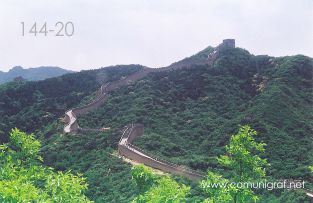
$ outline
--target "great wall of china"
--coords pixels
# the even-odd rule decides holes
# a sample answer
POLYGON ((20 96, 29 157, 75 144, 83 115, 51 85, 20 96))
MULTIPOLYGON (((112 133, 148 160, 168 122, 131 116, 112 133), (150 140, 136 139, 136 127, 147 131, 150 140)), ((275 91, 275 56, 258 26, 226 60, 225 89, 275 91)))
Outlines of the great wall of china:
MULTIPOLYGON (((192 180, 199 180, 205 178, 205 174, 201 172, 190 169, 161 159, 131 144, 134 139, 142 135, 144 131, 143 125, 139 124, 131 124, 124 127, 118 146, 119 155, 123 156, 138 163, 142 163, 146 165, 164 172, 173 174, 183 176, 192 180)), ((124 86, 126 86, 147 76, 149 73, 176 70, 183 68, 189 68, 192 66, 183 66, 176 65, 162 68, 144 68, 141 70, 120 80, 102 85, 97 94, 96 99, 87 105, 66 111, 64 119, 66 124, 64 128, 64 133, 72 133, 74 134, 78 132, 84 133, 91 132, 99 132, 107 129, 102 128, 98 129, 86 129, 79 127, 77 120, 77 116, 88 113, 98 108, 105 102, 108 97, 110 92, 124 86)), ((208 55, 208 58, 205 64, 212 64, 217 57, 219 49, 225 47, 235 48, 235 40, 231 39, 225 39, 223 43, 216 47, 212 53, 208 55)), ((309 197, 313 197, 313 192, 307 190, 303 190, 309 197)))
POLYGON ((131 141, 137 137, 143 135, 143 125, 139 124, 130 124, 124 128, 121 138, 118 145, 118 150, 119 154, 129 159, 134 160, 139 163, 142 163, 148 166, 159 170, 164 172, 182 176, 186 177, 192 180, 199 180, 205 178, 205 174, 204 173, 189 169, 189 168, 178 165, 161 159, 131 144, 131 141))
MULTIPOLYGON (((164 172, 183 176, 195 180, 203 179, 206 176, 203 173, 160 159, 154 156, 131 144, 132 140, 139 136, 143 135, 143 126, 139 124, 130 124, 124 128, 124 130, 118 145, 118 151, 120 155, 125 157, 136 162, 141 163, 164 172)), ((124 86, 126 86, 147 76, 149 73, 176 70, 183 68, 189 68, 192 66, 175 65, 162 68, 145 68, 122 79, 111 83, 107 83, 101 86, 100 90, 98 91, 96 99, 90 103, 84 106, 76 108, 66 111, 64 120, 66 124, 64 128, 65 133, 75 133, 79 132, 83 133, 90 132, 99 132, 107 129, 102 128, 98 129, 86 129, 79 127, 77 120, 77 116, 88 113, 96 109, 101 106, 105 102, 108 97, 110 92, 124 86)), ((218 53, 218 51, 221 47, 225 47, 235 48, 235 41, 232 39, 223 40, 223 43, 216 47, 213 52, 209 55, 207 59, 204 63, 209 64, 213 63, 218 53)))
MULTIPOLYGON (((191 68, 191 66, 181 65, 174 65, 170 66, 161 68, 144 68, 137 72, 130 75, 123 79, 102 85, 99 91, 98 91, 96 99, 90 103, 84 106, 75 108, 70 110, 66 111, 64 120, 66 124, 64 128, 64 133, 75 133, 79 131, 87 130, 79 127, 77 121, 77 116, 84 114, 96 109, 103 104, 106 100, 109 92, 117 89, 123 86, 127 86, 131 83, 141 79, 148 75, 150 73, 157 72, 161 72, 181 69, 182 68, 191 68)), ((219 48, 226 47, 235 48, 235 39, 225 39, 221 44, 217 46, 211 54, 209 54, 207 60, 203 63, 209 64, 213 63, 213 62, 217 56, 219 48)), ((95 130, 97 129, 92 129, 95 130)))
MULTIPOLYGON (((143 135, 143 126, 139 124, 132 124, 127 126, 126 126, 124 130, 118 145, 118 151, 120 155, 125 157, 136 162, 141 163, 164 172, 183 176, 189 178, 193 180, 197 180, 205 178, 205 174, 197 171, 162 160, 154 156, 131 144, 132 140, 139 136, 143 135)), ((84 129, 79 127, 77 120, 77 116, 87 113, 96 109, 101 106, 105 102, 108 97, 110 92, 124 86, 126 86, 133 82, 137 81, 143 78, 149 74, 149 73, 175 70, 183 68, 190 68, 191 66, 176 65, 171 66, 162 68, 145 68, 122 79, 111 83, 107 83, 101 86, 100 90, 98 91, 96 99, 87 105, 69 110, 65 114, 64 120, 66 123, 64 130, 65 133, 74 133, 81 132, 81 133, 102 131, 107 130, 102 128, 98 129, 84 129)), ((231 39, 222 41, 224 42, 216 47, 213 52, 209 55, 207 59, 204 63, 209 64, 213 63, 218 53, 218 51, 221 47, 225 47, 235 48, 235 41, 231 39)))
MULTIPOLYGON (((204 178, 206 174, 196 171, 192 170, 158 158, 131 144, 132 140, 139 136, 143 135, 143 126, 139 124, 131 124, 124 127, 123 132, 118 145, 118 151, 120 155, 125 157, 136 162, 141 163, 164 172, 183 176, 194 180, 198 180, 204 178)), ((96 99, 92 102, 84 106, 72 109, 66 112, 64 120, 66 123, 64 130, 65 133, 89 132, 91 131, 95 132, 99 131, 103 131, 103 129, 86 129, 80 128, 77 122, 77 116, 88 113, 96 109, 104 103, 108 97, 110 92, 119 88, 130 84, 147 76, 149 73, 175 70, 183 68, 189 68, 189 66, 183 66, 175 65, 167 67, 155 69, 149 68, 145 68, 125 78, 111 83, 107 83, 101 86, 100 90, 98 91, 96 99)), ((235 48, 235 41, 231 39, 226 39, 228 40, 223 40, 223 43, 216 47, 212 53, 208 55, 207 64, 212 64, 216 58, 218 54, 219 49, 223 47, 228 47, 235 48)), ((310 191, 306 191, 307 195, 312 197, 313 195, 310 191)))
MULTIPOLYGON (((118 145, 118 151, 120 155, 125 157, 138 163, 142 163, 153 168, 158 169, 164 172, 179 175, 189 178, 193 180, 198 180, 204 178, 205 174, 169 162, 158 158, 146 152, 131 144, 131 141, 137 137, 143 134, 143 125, 135 125, 131 124, 131 125, 125 127, 126 129, 124 130, 118 145)), ((119 88, 123 86, 127 86, 131 83, 141 79, 147 75, 152 72, 175 70, 182 67, 177 67, 173 68, 169 67, 157 69, 145 68, 121 80, 120 80, 102 85, 97 95, 98 95, 96 99, 91 103, 84 106, 72 109, 66 112, 64 120, 66 123, 64 130, 65 133, 74 133, 99 132, 104 130, 102 128, 98 129, 86 129, 79 127, 77 120, 77 116, 84 114, 96 109, 104 103, 108 97, 110 92, 119 88)))

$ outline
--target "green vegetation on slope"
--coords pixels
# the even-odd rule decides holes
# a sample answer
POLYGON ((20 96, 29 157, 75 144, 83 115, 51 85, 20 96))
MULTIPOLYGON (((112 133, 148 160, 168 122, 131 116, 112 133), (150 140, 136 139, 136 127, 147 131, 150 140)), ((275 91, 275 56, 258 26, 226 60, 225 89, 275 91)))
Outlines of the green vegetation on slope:
MULTIPOLYGON (((227 154, 219 157, 218 160, 220 164, 230 168, 232 175, 230 181, 221 176, 210 171, 208 173, 207 179, 200 182, 200 186, 204 192, 204 194, 207 198, 202 202, 206 203, 233 202, 239 203, 254 202, 258 199, 251 188, 240 188, 230 184, 231 182, 242 183, 250 181, 261 181, 265 176, 265 172, 266 160, 259 157, 255 152, 264 152, 265 143, 257 143, 254 139, 256 132, 248 126, 244 126, 239 129, 237 134, 232 136, 230 140, 230 144, 226 146, 227 154), (216 187, 212 186, 216 184, 221 184, 216 187), (225 187, 221 186, 225 183, 225 187)), ((137 166, 132 168, 132 177, 135 181, 137 186, 139 195, 132 201, 135 203, 147 202, 156 203, 163 203, 186 202, 187 200, 186 196, 190 189, 184 185, 180 185, 176 182, 167 176, 159 177, 153 174, 151 170, 143 166, 137 166)))
POLYGON ((145 127, 145 135, 135 140, 134 144, 162 158, 200 170, 214 169, 218 167, 215 157, 224 152, 223 148, 229 137, 239 125, 249 124, 260 133, 257 140, 261 140, 267 144, 265 156, 271 164, 269 175, 275 178, 290 178, 310 180, 312 178, 307 167, 313 163, 312 126, 312 59, 300 55, 292 57, 274 58, 266 56, 253 56, 244 50, 236 49, 223 51, 213 66, 196 66, 192 69, 158 73, 152 74, 146 78, 120 90, 114 92, 103 107, 78 119, 80 126, 85 127, 92 127, 103 126, 119 128, 131 122, 143 123, 145 127))
MULTIPOLYGON (((46 139, 45 143, 42 149, 43 157, 44 155, 45 164, 52 166, 58 170, 71 170, 76 173, 82 173, 86 178, 89 188, 86 194, 88 197, 96 202, 131 202, 135 194, 135 186, 131 179, 131 167, 118 157, 116 152, 117 146, 114 144, 117 143, 121 133, 117 129, 113 129, 111 132, 95 134, 97 133, 91 133, 87 135, 82 134, 61 136, 59 132, 63 129, 63 125, 56 123, 47 131, 53 135, 46 139)), ((44 135, 47 132, 43 131, 44 135)))
POLYGON ((145 124, 145 135, 137 140, 135 140, 135 144, 161 157, 180 164, 203 170, 216 165, 209 159, 221 153, 229 135, 233 133, 239 124, 251 124, 260 134, 259 139, 268 144, 266 156, 272 164, 271 175, 278 177, 308 177, 309 172, 306 168, 312 161, 312 111, 312 79, 310 75, 312 68, 312 60, 301 55, 293 57, 277 58, 277 59, 264 56, 255 57, 240 49, 234 49, 222 54, 213 67, 205 66, 199 66, 189 69, 170 72, 163 72, 154 74, 134 84, 114 92, 103 107, 96 111, 79 118, 80 127, 95 127, 99 126, 120 127, 131 122, 137 122, 145 124), (277 147, 278 143, 281 147, 277 147))
POLYGON ((22 130, 28 132, 33 132, 53 121, 63 116, 66 110, 79 104, 82 100, 96 91, 97 91, 102 83, 112 81, 140 70, 143 66, 135 65, 131 65, 127 66, 117 66, 100 69, 93 71, 83 71, 79 73, 68 74, 57 78, 53 78, 38 82, 8 83, 0 86, 0 143, 8 140, 7 134, 12 128, 17 127, 22 130))
MULTIPOLYGON (((206 179, 198 183, 202 191, 196 195, 190 193, 190 188, 183 184, 180 184, 168 176, 157 176, 148 168, 142 165, 136 166, 132 168, 132 179, 136 182, 137 190, 137 197, 131 202, 138 203, 144 203, 148 202, 155 203, 193 202, 214 203, 229 203, 233 202, 237 203, 256 202, 261 198, 254 192, 263 188, 253 189, 244 183, 260 183, 266 181, 266 166, 268 166, 266 159, 263 159, 257 154, 265 152, 265 144, 256 142, 254 136, 258 133, 248 126, 241 126, 237 134, 231 136, 229 144, 226 147, 227 154, 219 157, 218 163, 230 169, 232 175, 227 179, 216 173, 209 171, 206 179), (201 199, 202 195, 206 199, 201 199)), ((265 202, 296 202, 309 203, 310 199, 305 195, 303 191, 300 190, 287 193, 283 195, 278 199, 266 196, 265 202)))
MULTIPOLYGON (((62 136, 63 125, 59 119, 66 110, 90 101, 102 82, 114 80, 138 70, 142 67, 136 66, 128 69, 124 67, 106 72, 96 70, 73 74, 40 82, 16 84, 11 83, 0 87, 0 126, 2 142, 9 129, 16 126, 28 132, 37 130, 36 134, 44 138, 42 152, 46 164, 57 169, 83 173, 89 185, 86 195, 97 202, 131 202, 136 192, 130 174, 130 166, 116 156, 117 143, 120 137, 119 129, 132 122, 144 123, 146 133, 136 140, 134 144, 162 158, 203 171, 214 169, 227 177, 230 172, 219 166, 216 157, 225 152, 224 148, 231 134, 235 132, 239 125, 249 124, 260 133, 256 140, 267 144, 265 156, 270 164, 269 175, 274 178, 293 178, 313 180, 307 166, 313 165, 312 140, 312 59, 301 55, 290 57, 275 58, 266 56, 253 56, 243 49, 223 50, 213 65, 195 65, 190 69, 155 73, 126 87, 112 92, 108 100, 101 108, 78 119, 80 127, 112 127, 110 132, 70 135, 62 136)), ((189 196, 201 195, 197 187, 192 185, 189 196)), ((272 199, 281 192, 267 195, 272 199)), ((194 185, 184 180, 178 180, 188 184, 194 185)), ((276 200, 284 203, 285 199, 276 200)))

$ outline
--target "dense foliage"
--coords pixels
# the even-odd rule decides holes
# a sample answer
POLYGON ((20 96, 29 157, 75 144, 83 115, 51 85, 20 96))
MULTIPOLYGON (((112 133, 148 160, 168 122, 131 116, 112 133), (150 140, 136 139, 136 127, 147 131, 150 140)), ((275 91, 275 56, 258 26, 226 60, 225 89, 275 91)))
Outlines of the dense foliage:
POLYGON ((53 78, 42 81, 36 82, 8 83, 0 86, 0 143, 7 140, 7 135, 11 128, 17 127, 22 130, 28 132, 33 132, 64 115, 64 112, 71 107, 78 105, 83 99, 90 95, 98 89, 102 83, 118 79, 139 70, 142 67, 137 65, 130 65, 128 66, 117 66, 100 69, 93 71, 83 71, 79 73, 68 74, 57 78, 53 78))
MULTIPOLYGON (((238 203, 255 202, 258 200, 258 196, 254 194, 253 189, 246 187, 237 187, 233 185, 229 183, 242 183, 250 181, 261 181, 261 178, 265 178, 265 170, 266 160, 259 157, 255 152, 264 152, 264 143, 257 143, 254 139, 255 131, 248 126, 243 126, 236 135, 233 135, 230 140, 230 144, 226 146, 227 155, 220 156, 218 160, 220 164, 229 168, 232 173, 231 179, 226 179, 221 176, 210 171, 208 172, 207 179, 200 182, 200 186, 207 198, 202 202, 207 203, 233 202, 238 203)), ((138 203, 144 203, 148 202, 155 203, 176 203, 186 202, 187 200, 186 196, 190 188, 186 187, 184 184, 180 185, 168 176, 157 176, 148 168, 142 165, 132 167, 132 178, 135 180, 138 191, 138 196, 131 202, 138 203)))
MULTIPOLYGON (((52 166, 58 170, 66 170, 71 169, 74 173, 83 173, 89 185, 89 188, 86 194, 89 198, 99 203, 106 202, 131 202, 135 195, 135 184, 131 179, 131 167, 121 159, 117 157, 116 147, 115 143, 118 141, 121 132, 113 128, 111 132, 87 135, 83 134, 60 136, 63 125, 59 124, 53 124, 47 131, 53 135, 47 139, 42 149, 46 165, 52 166)), ((46 134, 45 130, 42 134, 46 134)))
POLYGON ((133 167, 132 172, 132 177, 136 183, 139 193, 137 197, 131 203, 179 203, 186 202, 186 196, 190 188, 182 184, 179 184, 168 176, 158 176, 154 174, 150 169, 142 165, 137 166, 133 167))
POLYGON ((207 181, 202 181, 201 186, 210 197, 206 200, 211 203, 218 202, 232 202, 236 203, 255 202, 259 199, 252 189, 248 187, 237 187, 234 185, 227 185, 227 183, 236 183, 238 184, 258 182, 262 181, 266 177, 265 166, 267 165, 267 161, 255 153, 264 152, 265 143, 257 143, 254 138, 256 131, 247 126, 242 126, 237 133, 230 138, 230 143, 226 147, 227 155, 223 155, 218 158, 219 164, 230 169, 231 174, 228 181, 219 175, 209 171, 207 181), (215 184, 221 184, 216 188, 211 187, 215 184), (223 188, 222 183, 227 186, 223 188))
MULTIPOLYGON (((96 111, 78 118, 81 127, 112 127, 110 132, 70 135, 62 135, 63 124, 59 120, 67 109, 86 103, 94 97, 96 91, 102 83, 119 79, 143 67, 137 66, 108 68, 72 74, 39 82, 11 83, 0 86, 0 141, 7 141, 6 133, 13 127, 18 127, 27 132, 33 131, 43 139, 43 147, 41 151, 46 165, 54 167, 58 170, 71 170, 75 172, 83 173, 90 187, 85 195, 97 202, 132 202, 136 193, 135 184, 131 179, 131 167, 116 155, 117 144, 120 136, 120 129, 131 122, 143 123, 145 127, 145 134, 136 140, 134 144, 164 159, 202 171, 213 170, 228 178, 230 172, 219 166, 216 157, 226 152, 224 147, 239 125, 248 124, 258 132, 257 140, 267 144, 264 157, 271 165, 267 174, 274 178, 289 178, 313 180, 308 166, 313 165, 312 120, 313 115, 312 104, 312 59, 301 55, 277 58, 266 56, 254 56, 242 49, 223 49, 214 64, 201 64, 196 62, 205 60, 206 54, 213 50, 209 48, 203 52, 187 59, 182 63, 193 67, 176 71, 153 73, 141 80, 111 93, 107 102, 96 111)), ((300 197, 295 193, 276 191, 263 195, 264 202, 291 202, 300 197)), ((203 195, 197 186, 185 180, 177 180, 191 186, 187 201, 194 202, 193 196, 199 196, 203 201, 203 195)))
POLYGON ((28 135, 14 128, 10 134, 10 141, 6 144, 0 145, 0 201, 9 203, 26 202, 65 202, 90 202, 83 193, 88 188, 84 178, 82 178, 80 174, 74 175, 68 172, 55 172, 50 168, 45 167, 41 165, 42 159, 39 153, 41 145, 39 141, 35 139, 33 135, 28 135))
POLYGON ((266 56, 252 56, 247 51, 240 49, 224 50, 213 66, 195 66, 191 69, 153 74, 148 77, 125 88, 115 91, 103 107, 96 111, 79 118, 80 125, 86 127, 109 126, 115 128, 119 128, 131 122, 143 123, 145 127, 145 134, 135 141, 135 145, 158 156, 176 163, 189 166, 195 169, 201 170, 214 169, 218 166, 215 157, 224 152, 223 147, 226 143, 230 134, 234 133, 239 124, 249 124, 259 132, 258 141, 262 140, 267 145, 265 155, 271 165, 268 174, 275 178, 289 178, 311 180, 311 176, 307 167, 313 162, 312 123, 312 59, 300 55, 292 57, 274 58, 266 56))
POLYGON ((275 58, 264 56, 255 57, 240 49, 233 49, 220 56, 213 67, 207 66, 199 66, 189 69, 178 71, 158 73, 127 87, 114 92, 106 104, 102 108, 79 119, 80 126, 88 127, 106 126, 121 127, 130 122, 139 122, 145 125, 145 135, 136 141, 135 144, 162 157, 181 164, 188 165, 196 169, 206 170, 208 168, 216 166, 216 162, 212 162, 210 158, 220 154, 229 137, 235 130, 239 124, 249 124, 260 133, 258 138, 267 144, 266 156, 271 164, 270 174, 279 177, 309 177, 309 172, 306 166, 313 162, 311 133, 312 129, 312 76, 312 60, 301 55, 293 57, 275 58), (278 149, 277 144, 281 145, 278 149))

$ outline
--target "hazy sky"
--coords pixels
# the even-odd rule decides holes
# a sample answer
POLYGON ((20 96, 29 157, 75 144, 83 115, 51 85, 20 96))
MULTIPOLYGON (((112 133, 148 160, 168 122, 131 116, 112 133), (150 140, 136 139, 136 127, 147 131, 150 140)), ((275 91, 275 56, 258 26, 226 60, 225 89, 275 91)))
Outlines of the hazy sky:
POLYGON ((89 69, 118 64, 140 64, 152 67, 161 67, 191 55, 210 45, 216 46, 225 38, 235 38, 237 46, 244 48, 255 54, 266 54, 276 56, 302 54, 313 57, 313 0, 307 0, 83 0, 0 0, 0 70, 5 71, 14 66, 33 67, 53 65, 74 70, 89 69), (35 37, 28 32, 33 24, 37 21, 37 31, 46 21, 48 30, 52 29, 57 30, 55 24, 60 21, 64 22, 73 21, 76 33, 71 37, 56 37, 52 31, 45 37, 42 33, 35 37), (25 37, 22 36, 22 26, 21 22, 25 22, 25 37))

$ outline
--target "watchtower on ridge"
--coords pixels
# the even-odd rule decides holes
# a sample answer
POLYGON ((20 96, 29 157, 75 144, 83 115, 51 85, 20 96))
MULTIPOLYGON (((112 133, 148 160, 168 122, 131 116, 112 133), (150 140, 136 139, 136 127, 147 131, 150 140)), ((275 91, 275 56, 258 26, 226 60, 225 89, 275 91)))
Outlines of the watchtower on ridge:
POLYGON ((235 48, 235 39, 224 39, 221 45, 219 46, 230 48, 235 48))
POLYGON ((214 60, 218 57, 219 51, 230 48, 235 48, 235 39, 224 39, 223 42, 213 49, 215 50, 209 54, 208 57, 209 64, 213 64, 214 60))

